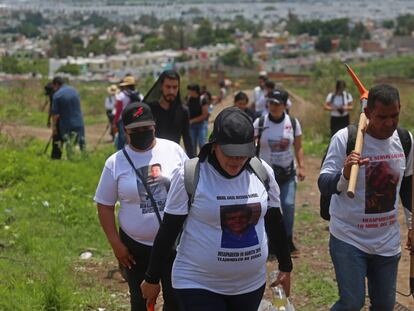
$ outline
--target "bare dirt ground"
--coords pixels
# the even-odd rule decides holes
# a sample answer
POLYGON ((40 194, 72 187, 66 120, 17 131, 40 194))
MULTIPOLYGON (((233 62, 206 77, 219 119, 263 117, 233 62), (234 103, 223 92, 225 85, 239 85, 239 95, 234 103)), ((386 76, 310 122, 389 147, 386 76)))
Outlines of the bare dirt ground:
MULTIPOLYGON (((293 260, 295 267, 307 266, 315 274, 329 272, 329 279, 335 280, 334 273, 328 251, 328 242, 329 233, 326 229, 328 223, 319 218, 317 222, 296 221, 295 232, 296 240, 301 252, 300 257, 293 260)), ((114 300, 118 301, 116 310, 129 310, 128 286, 117 271, 116 273, 117 264, 111 253, 101 259, 92 259, 88 261, 80 261, 76 263, 74 269, 85 288, 90 284, 99 283, 110 292, 114 300)), ((319 194, 316 181, 319 174, 320 158, 306 157, 307 179, 299 185, 296 200, 296 210, 297 216, 303 212, 319 215, 319 194)), ((32 136, 45 141, 50 138, 51 130, 46 128, 40 128, 11 124, 1 123, 0 132, 5 133, 13 139, 17 139, 32 136)), ((110 143, 110 137, 108 131, 104 132, 107 124, 86 125, 86 136, 88 148, 95 148, 101 145, 110 143)), ((397 290, 406 295, 409 291, 409 252, 403 248, 399 268, 397 290)), ((292 282, 293 286, 291 298, 297 310, 328 310, 329 306, 321 306, 316 309, 309 309, 308 304, 310 297, 303 293, 295 291, 295 281, 304 276, 296 270, 292 274, 292 282)), ((305 117, 307 113, 311 113, 312 105, 295 94, 291 94, 294 106, 292 110, 294 115, 300 119, 305 117)), ((232 104, 232 92, 223 103, 216 105, 210 120, 211 123, 217 114, 223 109, 232 104)), ((414 302, 412 297, 407 297, 397 294, 397 301, 411 310, 414 310, 414 302)), ((404 246, 407 233, 402 212, 400 216, 401 230, 403 239, 402 246, 404 246)), ((276 262, 268 262, 268 269, 273 270, 276 266, 276 262)), ((270 292, 266 289, 265 298, 270 298, 270 292)), ((161 300, 156 309, 160 310, 161 300)), ((250 97, 251 91, 247 91, 250 97)))
MULTIPOLYGON (((36 127, 16 124, 10 123, 0 123, 0 132, 7 135, 12 139, 16 139, 16 140, 24 138, 33 137, 44 141, 48 141, 51 136, 51 129, 44 127, 36 127)), ((85 134, 87 142, 90 146, 95 147, 98 143, 105 143, 109 141, 110 137, 109 133, 109 129, 106 129, 107 123, 100 123, 102 124, 87 125, 85 128, 85 134)))

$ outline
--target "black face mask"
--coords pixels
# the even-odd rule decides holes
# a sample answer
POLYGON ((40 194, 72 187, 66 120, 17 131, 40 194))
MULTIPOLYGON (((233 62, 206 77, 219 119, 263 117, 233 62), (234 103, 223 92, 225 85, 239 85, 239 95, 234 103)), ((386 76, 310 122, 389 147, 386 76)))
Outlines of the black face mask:
POLYGON ((154 131, 152 129, 148 130, 139 132, 133 132, 129 134, 130 140, 130 144, 135 148, 141 150, 145 150, 149 148, 153 142, 154 138, 154 131))

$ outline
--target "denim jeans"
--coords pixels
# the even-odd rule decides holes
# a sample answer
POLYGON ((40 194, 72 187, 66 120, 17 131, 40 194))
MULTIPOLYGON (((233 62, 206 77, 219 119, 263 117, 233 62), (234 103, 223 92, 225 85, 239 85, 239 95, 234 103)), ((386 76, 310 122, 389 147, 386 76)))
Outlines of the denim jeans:
POLYGON ((388 257, 377 255, 368 254, 351 245, 340 240, 331 235, 330 238, 330 252, 336 275, 340 298, 331 308, 332 311, 360 311, 365 302, 365 278, 368 278, 368 292, 371 304, 370 311, 390 311, 394 310, 396 290, 396 284, 398 264, 401 254, 388 257))
POLYGON ((200 151, 202 147, 205 144, 207 136, 208 124, 206 121, 201 121, 203 122, 195 123, 190 125, 190 134, 194 150, 194 154, 197 154, 197 146, 198 144, 200 151))
POLYGON ((121 150, 125 145, 126 141, 126 135, 124 131, 124 127, 122 119, 118 121, 117 126, 118 130, 118 134, 116 142, 115 142, 117 150, 121 150))
POLYGON ((280 189, 280 197, 282 210, 283 214, 283 218, 287 235, 289 237, 293 236, 294 217, 295 209, 295 202, 296 184, 295 177, 294 174, 291 178, 282 184, 279 185, 280 189))

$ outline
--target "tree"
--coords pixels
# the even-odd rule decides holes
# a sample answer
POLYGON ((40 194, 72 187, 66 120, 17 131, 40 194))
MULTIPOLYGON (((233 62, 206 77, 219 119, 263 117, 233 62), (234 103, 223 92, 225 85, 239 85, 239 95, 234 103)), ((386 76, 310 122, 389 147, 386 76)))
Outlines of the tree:
POLYGON ((75 64, 67 64, 62 66, 56 71, 58 72, 70 74, 76 76, 77 76, 80 74, 81 70, 79 66, 75 64))
POLYGON ((255 65, 251 57, 244 53, 243 52, 240 48, 236 48, 231 50, 222 56, 220 59, 224 65, 236 67, 240 67, 251 68, 255 65))
POLYGON ((414 31, 414 16, 410 14, 405 14, 407 15, 404 15, 397 17, 397 25, 396 29, 395 34, 400 36, 409 35, 414 31))
POLYGON ((12 74, 19 74, 23 73, 23 70, 17 58, 10 56, 3 56, 0 60, 0 72, 2 72, 12 74))
POLYGON ((315 44, 315 48, 318 52, 319 51, 326 53, 330 52, 332 49, 332 45, 331 38, 327 36, 321 36, 315 44))
POLYGON ((106 18, 97 14, 98 13, 92 13, 89 17, 89 18, 83 21, 82 21, 81 25, 92 25, 98 28, 107 28, 105 29, 112 28, 114 25, 115 24, 106 18))
POLYGON ((153 29, 155 29, 159 27, 159 22, 155 15, 153 14, 149 15, 147 14, 143 14, 145 15, 141 15, 138 22, 141 25, 149 27, 153 29))
POLYGON ((40 32, 37 26, 31 23, 25 22, 24 22, 19 26, 17 28, 17 33, 23 34, 24 35, 29 38, 33 38, 39 36, 40 34, 40 32))
POLYGON ((132 31, 131 27, 126 24, 122 24, 119 30, 121 32, 126 36, 131 36, 133 35, 133 31, 132 31))
POLYGON ((92 53, 95 55, 102 55, 100 54, 108 55, 112 55, 116 53, 116 49, 115 45, 116 43, 116 39, 114 38, 109 38, 105 40, 100 40, 96 35, 90 42, 86 49, 87 53, 92 53))
POLYGON ((179 49, 181 40, 180 36, 180 32, 177 30, 176 23, 170 20, 171 21, 166 21, 163 26, 163 35, 165 43, 165 44, 168 48, 175 49, 179 49))
POLYGON ((382 22, 382 26, 387 29, 393 29, 395 27, 395 23, 394 20, 385 20, 382 22))
POLYGON ((203 19, 196 33, 195 44, 198 47, 209 45, 213 44, 215 40, 214 39, 214 35, 211 23, 208 19, 203 19))
POLYGON ((77 37, 71 37, 68 33, 64 33, 60 34, 58 33, 52 38, 51 43, 51 48, 50 52, 51 56, 62 58, 69 56, 82 56, 86 54, 83 46, 83 42, 81 38, 77 37))

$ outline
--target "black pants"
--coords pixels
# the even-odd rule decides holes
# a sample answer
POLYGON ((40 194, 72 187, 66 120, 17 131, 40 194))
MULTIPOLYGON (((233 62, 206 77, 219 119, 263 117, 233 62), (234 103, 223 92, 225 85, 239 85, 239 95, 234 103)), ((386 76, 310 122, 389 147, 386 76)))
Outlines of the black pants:
POLYGON ((179 298, 182 310, 183 311, 241 311, 239 310, 248 311, 257 311, 258 308, 262 299, 265 288, 265 284, 256 290, 245 294, 235 295, 223 295, 202 289, 175 289, 179 298))
POLYGON ((51 158, 54 159, 61 159, 62 155, 62 151, 61 149, 62 143, 62 139, 59 128, 59 120, 57 120, 56 125, 57 130, 55 134, 52 137, 52 147, 51 158))
POLYGON ((331 116, 330 123, 331 137, 338 131, 343 128, 347 127, 349 124, 349 115, 345 115, 347 116, 334 117, 336 116, 331 116))
POLYGON ((115 134, 114 132, 113 121, 115 116, 114 115, 112 112, 112 110, 106 110, 106 113, 108 120, 110 128, 110 134, 112 138, 113 141, 114 139, 115 134))
MULTIPOLYGON (((120 229, 120 236, 121 240, 128 249, 128 250, 133 256, 136 263, 131 269, 126 269, 127 276, 130 294, 131 311, 146 311, 146 301, 142 298, 142 294, 140 288, 141 283, 144 279, 145 272, 146 272, 150 257, 152 248, 151 246, 144 245, 135 241, 120 229)), ((171 271, 173 262, 175 258, 175 253, 171 253, 164 266, 161 282, 164 302, 163 311, 179 311, 177 296, 171 285, 171 271)))

